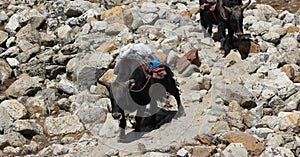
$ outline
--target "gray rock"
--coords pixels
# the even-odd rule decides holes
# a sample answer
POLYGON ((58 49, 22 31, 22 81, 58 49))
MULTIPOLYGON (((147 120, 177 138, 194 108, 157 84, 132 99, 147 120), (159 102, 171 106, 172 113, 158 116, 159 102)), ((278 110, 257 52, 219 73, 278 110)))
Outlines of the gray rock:
POLYGON ((70 110, 78 115, 83 123, 84 123, 85 127, 93 133, 99 133, 98 127, 100 127, 104 121, 106 116, 106 109, 110 104, 110 100, 106 99, 99 99, 99 95, 93 95, 89 93, 85 91, 70 97, 71 102, 72 102, 70 110))
POLYGON ((58 84, 57 83, 57 88, 62 91, 70 95, 75 94, 78 92, 76 86, 75 88, 75 84, 71 81, 68 80, 64 78, 63 79, 62 78, 58 84))
POLYGON ((227 116, 226 118, 230 126, 236 127, 240 129, 242 129, 246 126, 243 124, 243 118, 241 114, 242 113, 236 112, 227 112, 227 116))
POLYGON ((65 66, 57 65, 49 65, 45 67, 46 74, 46 78, 52 79, 56 78, 59 74, 63 74, 65 71, 65 66))
POLYGON ((294 155, 292 151, 286 148, 282 147, 276 147, 268 146, 270 147, 266 147, 266 148, 262 153, 260 156, 261 157, 280 157, 284 156, 289 157, 294 157, 294 155))
POLYGON ((249 30, 254 32, 259 35, 262 35, 268 32, 270 27, 273 25, 269 22, 262 21, 258 21, 258 22, 253 24, 253 25, 249 27, 249 30))
POLYGON ((90 25, 91 25, 91 32, 103 32, 108 28, 106 27, 110 27, 106 21, 92 21, 90 25))
POLYGON ((221 156, 228 157, 247 157, 248 155, 248 153, 246 149, 242 143, 230 143, 226 148, 221 154, 223 155, 221 156))
POLYGON ((275 87, 277 95, 281 98, 283 99, 287 98, 293 94, 297 91, 293 83, 284 72, 283 72, 279 69, 276 69, 268 71, 268 79, 270 79, 266 82, 264 82, 267 87, 270 87, 270 89, 274 89, 274 87, 275 87))
POLYGON ((298 105, 300 102, 300 92, 298 92, 292 95, 287 99, 284 102, 285 105, 280 109, 280 111, 287 112, 293 112, 291 111, 297 110, 298 105))
POLYGON ((17 80, 11 85, 9 87, 5 92, 6 95, 12 97, 18 97, 28 95, 33 95, 38 91, 41 89, 41 82, 44 81, 40 78, 36 76, 34 77, 23 77, 17 80))
POLYGON ((3 84, 4 81, 10 78, 12 74, 12 70, 8 63, 4 60, 2 59, 0 59, 0 84, 3 84))
POLYGON ((5 11, 1 11, 0 14, 0 22, 4 22, 5 21, 9 18, 7 14, 6 15, 5 11))
POLYGON ((27 141, 25 137, 19 133, 17 132, 12 132, 10 133, 5 135, 5 138, 9 141, 7 142, 11 145, 10 146, 18 147, 22 147, 25 143, 26 144, 27 141))
POLYGON ((79 7, 81 6, 78 5, 78 2, 77 2, 71 1, 73 2, 70 2, 68 6, 65 8, 64 13, 66 16, 71 17, 76 17, 80 16, 83 12, 83 9, 79 7))
POLYGON ((195 65, 194 64, 190 64, 190 66, 189 64, 183 72, 182 72, 181 76, 184 77, 188 77, 192 75, 193 73, 198 72, 199 72, 199 68, 195 65))
POLYGON ((218 87, 220 91, 219 93, 219 97, 221 98, 225 101, 229 103, 229 102, 236 101, 243 107, 246 108, 252 108, 257 106, 255 101, 253 101, 254 99, 253 95, 243 86, 239 84, 226 84, 224 85, 219 85, 218 87))
MULTIPOLYGON (((13 121, 13 120, 10 116, 10 115, 5 108, 6 107, 4 107, 0 105, 0 114, 3 116, 1 116, 2 118, 0 120, 0 132, 2 132, 2 133, 7 131, 7 130, 11 125, 13 121)), ((0 144, 0 148, 1 146, 2 145, 4 144, 0 144)), ((0 143, 4 143, 2 142, 0 142, 0 143)))
POLYGON ((66 111, 70 111, 71 105, 71 101, 70 100, 66 98, 63 98, 59 100, 58 99, 57 103, 60 108, 61 109, 66 111))
POLYGON ((281 37, 280 39, 280 34, 279 34, 275 32, 269 32, 267 33, 262 36, 263 40, 268 41, 266 42, 270 42, 276 44, 280 41, 281 37))
POLYGON ((25 155, 26 154, 37 154, 39 148, 39 144, 37 142, 33 141, 31 141, 30 144, 26 145, 24 145, 22 150, 21 153, 21 154, 25 155))
POLYGON ((32 137, 37 134, 42 134, 43 132, 43 127, 38 124, 37 124, 36 120, 19 120, 15 121, 12 125, 12 129, 15 131, 20 132, 23 136, 28 137, 32 137))
POLYGON ((283 143, 284 145, 284 140, 282 136, 277 134, 269 134, 266 139, 267 140, 266 145, 269 146, 276 147, 280 147, 283 143))
POLYGON ((139 8, 131 8, 132 14, 133 19, 131 27, 134 29, 137 29, 144 24, 142 19, 141 14, 139 11, 139 8))
POLYGON ((59 27, 57 30, 57 35, 59 39, 60 39, 63 44, 68 44, 74 41, 75 37, 75 33, 73 29, 68 25, 66 25, 59 27))
POLYGON ((51 156, 53 151, 53 147, 51 146, 47 146, 49 147, 43 148, 43 149, 39 151, 37 155, 40 156, 51 156))
POLYGON ((33 97, 29 97, 26 102, 25 105, 29 115, 29 117, 35 117, 42 116, 47 114, 47 108, 45 100, 42 96, 37 96, 33 97))
POLYGON ((20 152, 21 148, 19 147, 7 146, 9 147, 5 147, 3 150, 3 153, 8 154, 16 154, 20 152))
POLYGON ((258 20, 255 16, 251 15, 247 16, 245 16, 243 20, 243 25, 247 28, 249 28, 249 26, 253 25, 253 24, 258 22, 258 20))
POLYGON ((17 59, 13 58, 6 58, 7 63, 13 68, 15 68, 19 66, 20 64, 20 63, 17 59))
POLYGON ((295 38, 291 37, 286 37, 282 38, 279 45, 278 46, 280 52, 284 53, 288 53, 292 51, 296 51, 294 50, 298 49, 298 42, 295 38))
POLYGON ((18 45, 19 48, 24 52, 26 52, 34 47, 34 45, 27 40, 23 39, 25 40, 19 40, 18 45))
POLYGON ((177 154, 177 156, 181 157, 185 157, 190 156, 187 154, 189 154, 188 150, 184 149, 186 148, 180 148, 182 149, 178 150, 176 154, 177 154))
POLYGON ((259 137, 265 139, 270 135, 272 135, 274 132, 275 131, 269 128, 258 128, 256 129, 255 130, 255 134, 259 137))
POLYGON ((261 20, 265 20, 265 21, 271 18, 271 17, 275 17, 278 16, 278 13, 272 6, 264 4, 257 4, 256 7, 258 10, 254 9, 254 13, 259 13, 264 16, 260 17, 257 17, 261 20))
POLYGON ((289 24, 295 24, 295 15, 286 10, 282 12, 278 15, 278 18, 282 20, 284 23, 289 24))
MULTIPOLYGON (((244 122, 245 125, 250 128, 253 127, 257 127, 261 125, 261 117, 258 115, 261 115, 256 113, 258 112, 251 112, 252 110, 249 112, 245 111, 243 114, 243 118, 244 122)), ((262 113, 262 108, 261 111, 262 113)))
POLYGON ((19 29, 21 26, 19 22, 19 16, 18 14, 14 14, 14 15, 10 17, 8 23, 6 24, 4 29, 6 29, 4 30, 10 33, 15 33, 17 29, 19 29))
POLYGON ((140 157, 171 157, 172 155, 171 154, 156 152, 148 152, 144 154, 140 157))
POLYGON ((17 58, 21 63, 25 63, 27 62, 38 53, 40 52, 41 47, 39 46, 36 46, 32 47, 33 48, 27 50, 27 51, 20 53, 17 57, 17 58))
POLYGON ((212 135, 218 134, 220 133, 229 131, 230 129, 229 125, 227 121, 217 121, 212 128, 210 132, 212 135))
POLYGON ((298 131, 294 129, 297 129, 297 124, 300 118, 300 114, 299 112, 293 113, 295 112, 280 112, 278 115, 279 119, 280 117, 279 124, 279 129, 283 131, 287 131, 296 132, 298 131))
POLYGON ((17 46, 13 46, 9 48, 4 52, 0 54, 0 57, 4 57, 2 58, 7 57, 15 57, 15 56, 20 54, 20 50, 17 46))
POLYGON ((42 26, 41 25, 45 22, 46 18, 46 17, 41 14, 38 10, 39 9, 31 9, 28 14, 27 17, 28 15, 27 19, 28 17, 28 23, 30 23, 34 28, 38 28, 42 26))
POLYGON ((41 40, 41 44, 45 46, 51 47, 55 45, 57 41, 55 40, 57 40, 55 35, 53 34, 44 34, 46 35, 42 36, 41 40))
POLYGON ((95 127, 92 128, 91 132, 95 135, 99 136, 103 138, 111 138, 119 136, 119 132, 121 131, 119 126, 118 121, 117 121, 110 115, 108 115, 105 120, 105 123, 102 125, 95 127), (97 128, 98 127, 100 128, 97 128))
POLYGON ((76 133, 80 132, 84 130, 84 126, 83 125, 80 121, 79 117, 75 115, 68 115, 70 116, 56 117, 58 118, 51 117, 47 117, 45 121, 44 128, 45 133, 51 136, 60 135, 65 135, 71 133, 76 133))
POLYGON ((149 13, 141 15, 143 23, 147 25, 153 25, 159 18, 158 14, 154 13, 149 13))
POLYGON ((100 12, 94 9, 90 9, 85 12, 80 16, 79 17, 80 20, 87 22, 89 18, 93 17, 97 19, 101 15, 100 12))
POLYGON ((267 119, 267 123, 268 127, 275 130, 275 127, 277 127, 279 122, 280 118, 279 118, 275 116, 271 116, 267 119))
POLYGON ((17 39, 17 43, 21 40, 26 40, 32 43, 39 43, 41 38, 40 35, 40 34, 35 27, 30 24, 27 24, 27 25, 21 28, 16 35, 17 39))
POLYGON ((127 31, 129 30, 127 26, 124 24, 117 23, 113 23, 109 25, 110 26, 105 29, 105 34, 110 36, 114 36, 119 34, 119 33, 123 31, 127 31))
POLYGON ((140 9, 141 12, 144 13, 157 13, 155 12, 159 11, 159 9, 156 5, 155 3, 151 2, 147 2, 143 3, 140 9))
POLYGON ((53 155, 55 156, 65 154, 68 152, 68 147, 64 145, 58 144, 54 144, 52 145, 53 149, 53 155))
POLYGON ((21 118, 25 118, 26 114, 27 114, 27 110, 26 110, 25 106, 16 100, 12 99, 13 100, 6 100, 2 102, 1 101, 0 107, 3 107, 5 109, 12 119, 16 120, 21 118))
POLYGON ((0 31, 0 45, 4 44, 8 38, 8 33, 3 31, 0 31))
POLYGON ((5 46, 9 48, 12 47, 16 44, 16 37, 12 37, 8 38, 5 45, 7 45, 5 46))

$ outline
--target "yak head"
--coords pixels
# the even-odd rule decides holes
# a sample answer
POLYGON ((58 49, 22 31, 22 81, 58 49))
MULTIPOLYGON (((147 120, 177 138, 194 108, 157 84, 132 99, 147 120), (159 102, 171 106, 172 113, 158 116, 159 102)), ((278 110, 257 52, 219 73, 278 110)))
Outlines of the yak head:
POLYGON ((248 0, 248 2, 242 5, 236 5, 232 7, 228 7, 223 5, 224 10, 228 12, 229 14, 228 20, 228 24, 229 24, 232 31, 238 36, 239 36, 243 34, 243 12, 246 7, 251 3, 251 0, 248 0))
POLYGON ((109 94, 109 97, 111 101, 111 106, 108 106, 108 111, 112 113, 112 117, 115 119, 121 119, 124 114, 124 108, 127 108, 126 104, 127 105, 128 105, 130 100, 129 99, 130 96, 129 91, 130 87, 134 84, 134 79, 130 79, 129 81, 123 82, 113 81, 115 82, 109 83, 104 81, 98 80, 98 83, 105 86, 108 90, 109 94))

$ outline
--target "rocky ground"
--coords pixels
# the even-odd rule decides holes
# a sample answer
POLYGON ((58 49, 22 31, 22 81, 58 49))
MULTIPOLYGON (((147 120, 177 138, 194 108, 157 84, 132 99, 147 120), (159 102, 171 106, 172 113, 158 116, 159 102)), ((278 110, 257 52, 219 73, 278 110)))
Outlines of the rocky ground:
POLYGON ((233 51, 224 59, 219 42, 215 42, 202 29, 199 23, 198 1, 188 0, 127 0, 122 2, 105 0, 46 1, 42 0, 1 0, 0 5, 0 84, 0 156, 141 156, 145 157, 162 156, 205 156, 244 157, 249 156, 272 157, 295 157, 300 156, 300 48, 300 9, 295 13, 284 11, 280 13, 268 5, 252 3, 244 12, 244 23, 245 31, 259 46, 259 51, 242 60, 238 52, 233 51), (111 81, 114 77, 112 69, 120 48, 130 43, 144 43, 173 69, 182 92, 181 97, 187 115, 174 120, 153 131, 130 135, 132 128, 126 129, 130 142, 117 142, 119 129, 117 121, 113 120, 106 107, 110 104, 106 90, 103 86, 96 84, 97 74, 102 72, 100 68, 109 68, 102 78, 111 81), (191 64, 179 71, 175 66, 178 59, 194 48, 198 49, 201 67, 191 64))

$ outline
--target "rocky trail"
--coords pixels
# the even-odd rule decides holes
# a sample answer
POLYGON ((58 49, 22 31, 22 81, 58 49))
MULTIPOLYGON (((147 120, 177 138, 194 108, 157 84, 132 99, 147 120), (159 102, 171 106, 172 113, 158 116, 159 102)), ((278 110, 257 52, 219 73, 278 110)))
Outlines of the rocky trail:
MULTIPOLYGON (((59 0, 55 1, 37 0, 1 0, 0 6, 0 156, 107 156, 171 157, 176 156, 184 157, 188 156, 237 157, 257 156, 262 157, 296 157, 300 155, 300 10, 292 13, 288 11, 279 12, 267 4, 259 4, 254 0, 244 12, 244 31, 255 44, 249 51, 249 56, 243 61, 238 51, 232 49, 228 56, 223 57, 224 52, 220 50, 220 43, 215 41, 204 31, 199 23, 200 18, 198 1, 190 0, 127 0, 123 1, 97 0, 59 0), (148 46, 160 60, 170 66, 180 87, 182 103, 185 109, 186 116, 173 118, 171 122, 163 124, 160 128, 148 132, 135 133, 131 127, 126 128, 126 140, 118 141, 119 130, 118 121, 113 119, 107 108, 110 104, 106 87, 96 83, 99 75, 104 74, 100 79, 110 81, 115 79, 113 69, 121 49, 131 44, 142 44, 148 46), (181 62, 191 50, 197 52, 196 59, 202 64, 198 65, 193 62, 181 62)), ((165 113, 174 113, 175 103, 171 96, 167 102, 161 102, 162 106, 166 105, 171 111, 165 113)), ((213 32, 217 31, 215 26, 213 32)))

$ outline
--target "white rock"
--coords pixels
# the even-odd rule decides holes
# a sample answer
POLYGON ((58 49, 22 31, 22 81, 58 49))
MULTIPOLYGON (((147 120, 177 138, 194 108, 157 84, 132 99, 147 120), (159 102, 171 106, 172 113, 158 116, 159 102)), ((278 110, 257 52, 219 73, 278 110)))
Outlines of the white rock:
POLYGON ((226 148, 221 154, 225 157, 248 157, 248 153, 243 144, 241 143, 230 143, 226 148))

